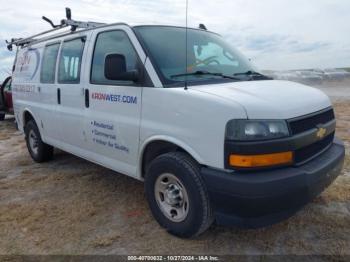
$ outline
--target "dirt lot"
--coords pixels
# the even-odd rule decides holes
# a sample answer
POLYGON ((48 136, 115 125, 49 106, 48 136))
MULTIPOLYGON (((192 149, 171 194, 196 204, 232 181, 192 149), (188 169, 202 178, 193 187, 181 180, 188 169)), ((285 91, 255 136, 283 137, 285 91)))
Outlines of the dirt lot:
MULTIPOLYGON (((173 237, 160 228, 152 217, 143 194, 143 184, 139 182, 63 152, 56 152, 54 161, 43 164, 35 164, 28 155, 22 135, 17 132, 12 118, 0 123, 0 254, 175 254, 330 254, 350 254, 350 97, 345 98, 344 94, 334 98, 338 123, 338 135, 345 141, 347 148, 346 164, 342 175, 320 196, 293 217, 286 221, 267 228, 256 230, 244 230, 215 226, 198 238, 191 240, 184 240, 173 237)), ((338 92, 349 95, 350 89, 345 90, 338 92)), ((330 96, 335 92, 330 89, 326 89, 330 96)))

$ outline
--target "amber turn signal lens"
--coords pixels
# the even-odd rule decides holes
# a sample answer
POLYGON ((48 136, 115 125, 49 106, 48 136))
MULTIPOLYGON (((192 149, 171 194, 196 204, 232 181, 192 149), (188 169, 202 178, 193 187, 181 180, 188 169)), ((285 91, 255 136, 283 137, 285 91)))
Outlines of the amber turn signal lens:
POLYGON ((234 167, 247 167, 245 168, 254 167, 263 167, 274 166, 278 165, 291 164, 293 161, 293 153, 291 152, 283 152, 281 153, 266 154, 258 155, 233 155, 235 154, 230 155, 229 160, 229 164, 234 167))

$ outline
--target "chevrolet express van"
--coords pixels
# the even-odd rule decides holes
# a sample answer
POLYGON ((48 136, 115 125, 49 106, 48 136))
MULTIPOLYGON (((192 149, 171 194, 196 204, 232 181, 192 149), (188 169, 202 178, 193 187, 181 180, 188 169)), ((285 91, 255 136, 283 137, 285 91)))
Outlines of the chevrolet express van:
POLYGON ((146 197, 154 217, 169 233, 182 237, 192 237, 204 232, 214 221, 219 224, 246 227, 261 227, 275 223, 290 216, 323 191, 340 173, 344 158, 344 145, 335 135, 336 120, 330 99, 319 90, 292 82, 274 80, 257 72, 250 62, 218 34, 201 29, 166 26, 130 26, 126 24, 78 24, 69 18, 60 25, 71 26, 71 31, 39 38, 34 37, 12 41, 18 48, 14 69, 12 86, 15 116, 19 127, 24 133, 30 155, 37 163, 52 159, 55 147, 144 182, 146 197))

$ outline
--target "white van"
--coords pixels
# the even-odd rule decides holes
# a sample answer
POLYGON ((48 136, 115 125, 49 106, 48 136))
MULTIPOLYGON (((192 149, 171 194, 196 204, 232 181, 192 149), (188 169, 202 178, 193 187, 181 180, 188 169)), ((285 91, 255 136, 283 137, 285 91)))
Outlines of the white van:
POLYGON ((13 95, 15 116, 19 127, 24 133, 30 155, 37 163, 52 159, 55 147, 103 166, 145 182, 145 192, 152 213, 161 226, 173 234, 182 237, 196 236, 206 230, 214 221, 219 224, 246 227, 261 227, 277 222, 290 216, 324 190, 340 173, 344 159, 344 146, 335 136, 336 123, 332 105, 328 97, 319 90, 293 82, 273 80, 259 73, 245 58, 220 36, 207 30, 167 26, 130 26, 126 24, 93 24, 76 22, 68 17, 59 27, 71 26, 71 31, 39 38, 34 37, 12 41, 9 46, 16 45, 18 49, 13 75, 13 95))

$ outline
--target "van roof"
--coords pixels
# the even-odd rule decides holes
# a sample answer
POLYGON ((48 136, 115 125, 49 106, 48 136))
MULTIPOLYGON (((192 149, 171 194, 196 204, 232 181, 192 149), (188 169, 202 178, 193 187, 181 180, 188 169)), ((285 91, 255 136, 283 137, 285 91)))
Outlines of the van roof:
MULTIPOLYGON (((52 27, 52 29, 24 38, 14 39, 14 38, 10 41, 6 41, 8 50, 12 51, 13 45, 23 47, 57 38, 75 34, 90 30, 118 25, 124 25, 133 28, 133 27, 125 23, 114 23, 108 24, 96 22, 91 22, 89 21, 87 22, 72 20, 71 9, 67 7, 66 10, 66 19, 62 19, 60 23, 56 25, 48 18, 43 15, 42 19, 49 23, 52 27), (65 31, 58 33, 54 34, 54 32, 62 29, 69 28, 70 26, 70 31, 65 31), (37 38, 40 36, 42 38, 37 38)), ((206 30, 205 25, 201 24, 197 30, 206 30)), ((151 25, 143 25, 146 26, 153 26, 151 25)), ((181 28, 187 28, 186 26, 181 28)), ((157 26, 162 26, 161 24, 157 26)), ((180 26, 176 26, 180 28, 180 26)))
MULTIPOLYGON (((126 23, 119 22, 119 23, 101 24, 97 26, 89 28, 84 28, 79 30, 73 31, 70 30, 66 31, 62 31, 56 34, 52 34, 45 37, 39 38, 34 38, 30 37, 24 39, 28 39, 28 42, 24 42, 23 44, 19 43, 18 45, 22 47, 23 48, 39 43, 43 42, 62 37, 69 36, 77 34, 88 31, 104 28, 106 28, 119 25, 123 25, 133 29, 133 28, 144 27, 166 27, 181 28, 185 29, 186 27, 185 26, 167 25, 162 25, 150 24, 140 25, 140 24, 132 26, 126 23)), ((198 28, 187 27, 189 28, 187 29, 202 31, 206 31, 208 32, 217 34, 217 33, 202 29, 198 28)), ((45 31, 49 33, 48 34, 54 31, 55 30, 48 30, 50 31, 45 31)), ((22 39, 14 39, 12 40, 23 41, 22 39)), ((46 33, 44 32, 36 35, 43 35, 46 33)), ((65 28, 60 28, 56 30, 62 29, 63 30, 65 28)), ((18 44, 14 43, 12 43, 16 45, 18 44)))

